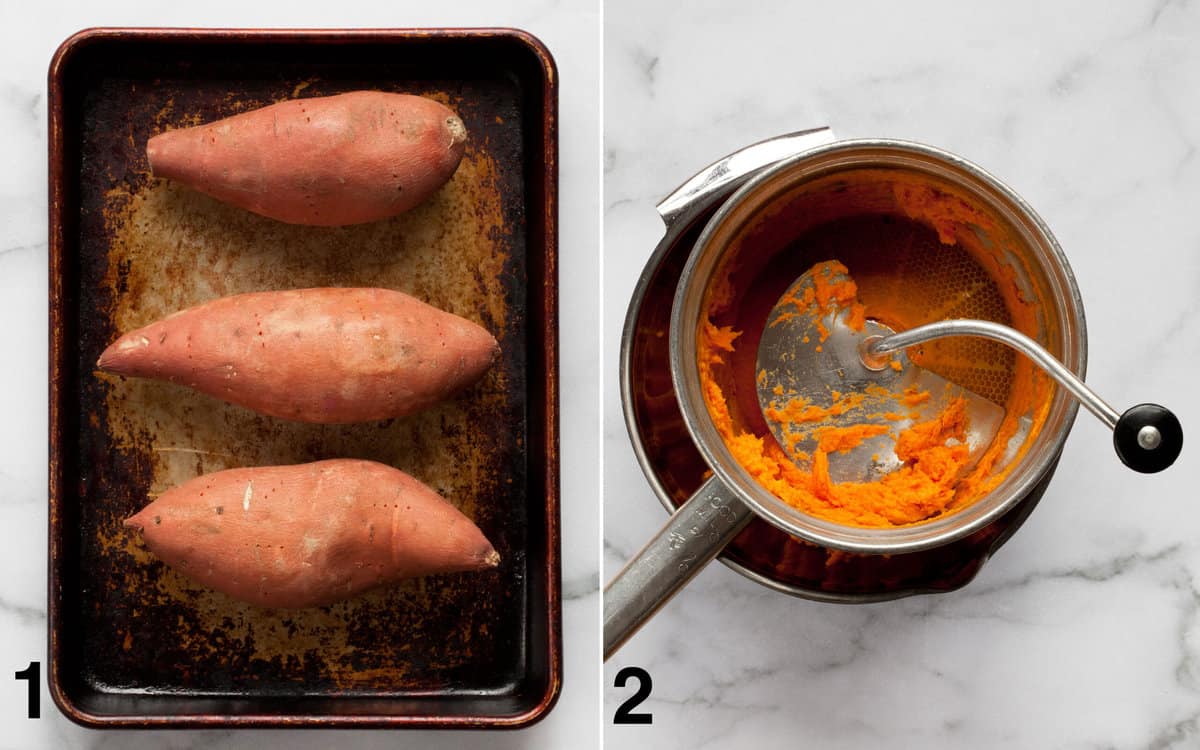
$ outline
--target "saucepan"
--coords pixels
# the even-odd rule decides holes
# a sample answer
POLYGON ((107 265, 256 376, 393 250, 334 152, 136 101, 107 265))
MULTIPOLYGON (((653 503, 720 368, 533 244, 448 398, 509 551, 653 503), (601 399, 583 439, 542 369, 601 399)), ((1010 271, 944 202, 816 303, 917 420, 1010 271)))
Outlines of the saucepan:
MULTIPOLYGON (((1083 303, 1067 258, 1047 226, 1024 200, 993 175, 959 156, 927 145, 891 139, 836 140, 827 128, 775 138, 747 148, 708 167, 658 205, 669 231, 660 250, 701 225, 675 289, 667 337, 671 381, 686 433, 707 466, 707 479, 605 588, 605 658, 609 656, 756 517, 801 543, 860 556, 905 555, 949 546, 992 525, 1044 491, 1073 424, 1080 401, 1069 391, 1045 379, 1041 397, 1008 402, 1014 424, 988 490, 966 506, 923 522, 884 528, 867 528, 836 523, 799 510, 765 489, 733 455, 710 411, 698 362, 699 345, 713 296, 729 295, 740 279, 744 292, 755 284, 748 280, 781 273, 796 238, 815 228, 865 214, 929 224, 929 234, 948 243, 951 228, 1021 305, 1023 313, 1010 320, 1004 310, 946 317, 991 317, 1000 314, 1080 380, 1085 375, 1087 340, 1083 303), (931 197, 953 203, 953 210, 932 219, 922 201, 931 197)), ((997 361, 1004 357, 1015 378, 1041 378, 1040 370, 1007 350, 982 355, 997 361)), ((627 413, 637 385, 626 377, 622 385, 627 413)), ((994 386, 990 371, 977 377, 978 391, 994 386)), ((627 365, 632 329, 627 324, 622 362, 627 365)), ((647 457, 635 434, 635 448, 646 469, 647 457)), ((639 285, 638 296, 651 281, 647 274, 639 285)), ((971 381, 970 369, 959 374, 971 381)))

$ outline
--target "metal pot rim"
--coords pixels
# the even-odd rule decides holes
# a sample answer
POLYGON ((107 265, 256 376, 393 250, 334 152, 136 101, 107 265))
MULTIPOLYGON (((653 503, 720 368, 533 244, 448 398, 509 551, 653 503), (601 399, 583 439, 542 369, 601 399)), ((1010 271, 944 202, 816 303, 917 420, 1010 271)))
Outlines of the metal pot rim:
MULTIPOLYGON (((837 158, 872 157, 882 166, 903 163, 941 169, 943 177, 958 178, 963 186, 979 192, 993 208, 1030 236, 1032 249, 1046 255, 1038 259, 1044 267, 1063 312, 1062 347, 1064 363, 1082 377, 1086 366, 1086 329, 1082 301, 1068 261, 1048 227, 1024 200, 997 178, 966 159, 928 145, 893 139, 859 139, 838 141, 813 148, 763 169, 723 201, 708 221, 694 245, 677 285, 668 336, 672 377, 683 420, 703 458, 716 475, 758 515, 789 534, 821 546, 865 554, 902 554, 944 545, 978 531, 1008 512, 1051 470, 1075 419, 1078 403, 1061 389, 1056 389, 1043 431, 1013 472, 992 492, 961 511, 920 525, 895 529, 865 529, 843 526, 803 514, 780 501, 756 483, 734 459, 719 436, 699 393, 695 340, 696 317, 688 322, 684 306, 698 307, 693 287, 706 285, 707 278, 699 278, 698 260, 732 213, 754 198, 763 203, 811 175, 816 166, 837 164, 837 158), (771 193, 760 194, 764 187, 795 170, 799 176, 771 193)), ((644 294, 644 274, 635 295, 644 294)), ((639 461, 646 460, 640 445, 636 445, 639 461)), ((662 242, 654 255, 665 249, 662 242)), ((854 166, 869 166, 864 160, 854 166)))

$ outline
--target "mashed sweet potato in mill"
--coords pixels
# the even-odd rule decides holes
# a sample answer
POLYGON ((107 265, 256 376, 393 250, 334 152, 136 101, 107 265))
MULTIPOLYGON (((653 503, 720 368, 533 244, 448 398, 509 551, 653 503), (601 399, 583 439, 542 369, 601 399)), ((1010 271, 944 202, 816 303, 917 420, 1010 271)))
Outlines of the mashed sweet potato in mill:
POLYGON ((850 307, 849 324, 859 330, 867 317, 899 330, 947 318, 986 318, 1036 335, 1036 308, 1014 281, 1015 275, 989 240, 995 224, 955 195, 892 173, 865 169, 853 179, 816 187, 807 207, 814 218, 783 247, 762 260, 752 227, 739 247, 732 247, 710 284, 705 298, 706 319, 699 334, 698 360, 706 405, 721 437, 736 460, 766 490, 805 513, 848 526, 882 528, 918 524, 964 508, 998 485, 1022 456, 1045 420, 1053 387, 1047 378, 1022 357, 996 342, 950 337, 908 351, 912 362, 1006 408, 1006 416, 991 444, 972 458, 965 443, 967 419, 962 400, 953 400, 937 414, 900 432, 894 450, 902 465, 874 482, 835 482, 829 475, 829 455, 857 447, 862 440, 889 430, 878 424, 823 426, 829 415, 860 407, 869 398, 889 418, 901 419, 930 394, 918 392, 833 392, 832 404, 816 405, 799 396, 778 399, 771 417, 808 432, 817 444, 806 460, 793 463, 768 430, 755 394, 755 356, 767 316, 780 295, 801 273, 823 264, 844 281, 817 284, 811 298, 796 303, 850 307), (831 206, 860 206, 848 212, 831 206))

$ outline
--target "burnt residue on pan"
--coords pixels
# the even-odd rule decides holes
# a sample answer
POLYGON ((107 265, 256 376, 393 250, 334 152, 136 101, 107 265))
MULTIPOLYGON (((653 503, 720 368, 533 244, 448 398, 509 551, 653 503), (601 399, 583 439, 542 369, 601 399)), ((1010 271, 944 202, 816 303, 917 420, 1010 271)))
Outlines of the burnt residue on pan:
POLYGON ((530 329, 543 321, 528 319, 529 284, 526 229, 527 173, 528 122, 522 111, 527 95, 514 75, 429 78, 401 59, 394 66, 352 55, 316 65, 270 62, 251 48, 248 60, 209 58, 201 65, 134 56, 90 73, 76 112, 79 162, 76 187, 80 209, 68 292, 77 336, 71 343, 66 421, 78 427, 60 452, 76 459, 64 462, 76 529, 70 558, 64 654, 87 689, 103 695, 127 691, 205 696, 500 694, 529 679, 527 542, 541 504, 541 478, 530 478, 528 380, 544 374, 530 369, 530 329), (376 286, 397 289, 483 325, 500 340, 503 356, 480 383, 445 403, 408 418, 345 426, 307 425, 264 417, 175 385, 109 376, 93 369, 100 351, 119 334, 209 299, 243 292, 318 286, 376 286), (121 522, 167 488, 203 473, 239 466, 286 464, 336 457, 369 458, 398 467, 429 485, 473 518, 503 557, 497 570, 414 580, 328 607, 296 611, 267 610, 245 605, 192 583, 154 558, 121 522), (446 103, 462 117, 470 134, 464 159, 453 179, 423 205, 393 220, 342 228, 296 227, 251 214, 148 174, 144 142, 158 131, 216 119, 291 97, 324 95, 369 88, 424 95, 446 103))

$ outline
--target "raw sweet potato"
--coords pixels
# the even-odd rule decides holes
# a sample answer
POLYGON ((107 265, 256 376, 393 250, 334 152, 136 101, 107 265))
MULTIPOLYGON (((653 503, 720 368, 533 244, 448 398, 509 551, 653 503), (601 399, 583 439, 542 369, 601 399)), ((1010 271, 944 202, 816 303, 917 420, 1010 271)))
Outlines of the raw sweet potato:
POLYGON ((467 133, 462 120, 446 106, 423 97, 373 91, 359 91, 334 96, 286 101, 203 125, 164 132, 148 140, 147 155, 154 175, 176 180, 217 199, 287 223, 327 226, 357 224, 394 216, 424 201, 454 175, 463 154, 467 133))
POLYGON ((120 337, 101 354, 96 366, 111 373, 168 380, 271 416, 313 423, 348 423, 404 416, 429 406, 479 379, 499 353, 497 341, 479 325, 431 306, 400 292, 382 289, 318 288, 245 294, 221 298, 178 313, 120 337))
POLYGON ((324 605, 409 577, 497 567, 500 557, 482 533, 467 517, 429 488, 397 469, 370 461, 339 459, 292 466, 231 469, 198 477, 168 491, 126 521, 125 526, 141 530, 145 544, 157 557, 193 580, 236 599, 261 606, 295 608, 324 605))

